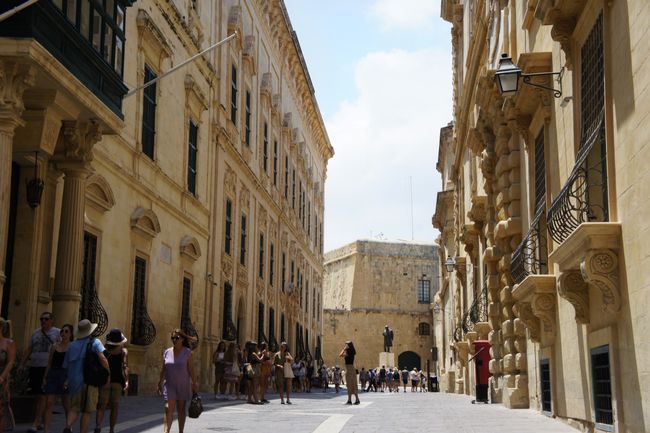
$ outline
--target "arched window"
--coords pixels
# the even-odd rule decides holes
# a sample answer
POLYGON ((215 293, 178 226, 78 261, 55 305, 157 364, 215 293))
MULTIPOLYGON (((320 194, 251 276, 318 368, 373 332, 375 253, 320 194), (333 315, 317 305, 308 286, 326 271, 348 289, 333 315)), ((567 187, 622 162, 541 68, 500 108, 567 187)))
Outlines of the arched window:
POLYGON ((430 334, 430 325, 427 323, 423 322, 418 324, 418 335, 423 336, 429 336, 430 334))

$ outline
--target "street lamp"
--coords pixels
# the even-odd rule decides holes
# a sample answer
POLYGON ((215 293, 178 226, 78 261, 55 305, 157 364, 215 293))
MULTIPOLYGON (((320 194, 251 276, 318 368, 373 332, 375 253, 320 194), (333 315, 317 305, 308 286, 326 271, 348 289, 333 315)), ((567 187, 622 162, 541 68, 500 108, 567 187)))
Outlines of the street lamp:
POLYGON ((518 89, 519 79, 520 75, 523 79, 524 84, 552 91, 555 98, 560 98, 562 94, 562 79, 564 68, 557 72, 523 73, 521 69, 514 63, 507 53, 502 53, 495 76, 499 89, 500 94, 505 96, 515 94, 518 89), (531 82, 532 78, 542 76, 557 76, 556 80, 559 86, 559 91, 558 89, 531 82))
POLYGON ((445 262, 445 267, 448 273, 450 273, 453 271, 456 264, 455 260, 449 255, 448 255, 447 259, 445 262))

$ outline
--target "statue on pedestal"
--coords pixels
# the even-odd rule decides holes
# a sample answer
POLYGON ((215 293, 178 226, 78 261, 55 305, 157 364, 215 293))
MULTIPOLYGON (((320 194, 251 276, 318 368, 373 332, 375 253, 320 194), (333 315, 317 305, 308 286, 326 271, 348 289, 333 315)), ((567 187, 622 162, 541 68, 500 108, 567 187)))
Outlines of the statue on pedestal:
POLYGON ((390 348, 392 347, 393 335, 393 330, 388 327, 386 324, 383 332, 384 342, 384 352, 390 352, 390 348))

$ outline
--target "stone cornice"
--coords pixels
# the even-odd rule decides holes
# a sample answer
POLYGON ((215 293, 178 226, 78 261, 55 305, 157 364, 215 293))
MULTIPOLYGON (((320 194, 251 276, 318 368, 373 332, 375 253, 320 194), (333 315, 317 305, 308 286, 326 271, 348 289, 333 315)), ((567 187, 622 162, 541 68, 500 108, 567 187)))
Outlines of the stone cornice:
MULTIPOLYGON (((295 32, 291 24, 284 2, 280 0, 255 0, 261 17, 268 17, 268 35, 273 39, 279 40, 280 50, 280 58, 286 61, 289 71, 288 75, 294 79, 292 86, 295 90, 294 100, 300 108, 310 132, 316 143, 319 151, 326 162, 334 155, 334 150, 330 142, 315 95, 307 67, 295 32)), ((262 18, 261 22, 266 21, 262 18)))

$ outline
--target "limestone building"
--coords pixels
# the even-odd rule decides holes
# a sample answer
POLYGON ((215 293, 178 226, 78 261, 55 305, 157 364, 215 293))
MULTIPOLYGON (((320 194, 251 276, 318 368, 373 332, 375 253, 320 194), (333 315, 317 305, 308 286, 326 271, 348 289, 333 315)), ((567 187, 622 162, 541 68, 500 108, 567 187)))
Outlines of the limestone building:
POLYGON ((441 16, 452 24, 454 121, 441 130, 438 164, 444 190, 438 194, 434 224, 440 231, 440 261, 449 264, 434 310, 436 336, 443 354, 440 366, 446 391, 473 393, 475 381, 471 359, 475 338, 488 338, 491 344, 490 399, 512 408, 531 407, 589 431, 643 432, 650 426, 648 347, 648 277, 644 272, 649 251, 644 236, 648 228, 649 197, 646 165, 650 160, 645 121, 650 109, 646 87, 650 46, 646 35, 650 9, 646 2, 585 0, 577 1, 528 0, 522 1, 442 0, 441 16), (518 90, 504 93, 497 79, 507 66, 520 74, 510 83, 518 83, 518 90))
MULTIPOLYGON (((53 311, 57 325, 86 318, 99 322, 98 336, 112 327, 121 327, 129 339, 133 391, 150 392, 156 385, 163 348, 170 346, 169 332, 177 326, 199 338, 195 353, 203 385, 211 383, 210 355, 219 340, 286 339, 306 355, 316 357, 319 343, 322 269, 323 190, 328 160, 333 154, 295 32, 282 0, 220 1, 170 0, 107 0, 102 2, 42 0, 0 23, 0 275, 1 315, 13 320, 18 348, 23 349, 42 311, 53 311), (164 78, 164 72, 229 36, 233 38, 164 78), (157 78, 162 78, 140 92, 129 91, 157 78)), ((2 1, 1 13, 23 1, 2 1)))
POLYGON ((355 365, 357 369, 378 367, 379 355, 383 350, 383 332, 386 324, 392 329, 394 336, 392 350, 395 364, 404 367, 426 369, 433 344, 431 302, 438 289, 439 274, 437 257, 438 249, 436 245, 411 242, 400 243, 372 240, 359 240, 325 254, 325 273, 323 287, 323 327, 324 361, 328 366, 344 363, 338 356, 346 340, 353 340, 357 351, 355 365))

